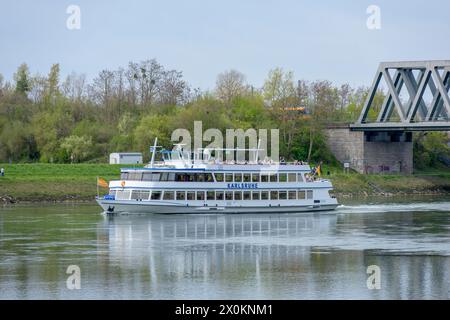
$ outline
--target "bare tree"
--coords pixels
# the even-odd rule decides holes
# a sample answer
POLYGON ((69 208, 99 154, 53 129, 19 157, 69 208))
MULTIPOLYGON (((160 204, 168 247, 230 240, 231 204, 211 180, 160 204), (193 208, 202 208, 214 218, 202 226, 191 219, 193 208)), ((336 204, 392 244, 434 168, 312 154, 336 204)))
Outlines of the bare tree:
POLYGON ((63 94, 72 101, 81 101, 85 95, 86 91, 86 74, 78 74, 73 72, 68 75, 63 83, 62 82, 61 89, 63 94))
POLYGON ((46 78, 40 75, 40 74, 36 74, 30 78, 30 90, 28 94, 28 95, 33 102, 38 103, 42 102, 46 91, 47 83, 46 78))
POLYGON ((351 95, 352 95, 353 91, 353 90, 349 84, 346 83, 342 85, 341 86, 338 91, 339 97, 340 99, 339 104, 339 108, 341 111, 349 104, 351 95))
POLYGON ((185 100, 186 96, 189 87, 186 81, 182 80, 182 72, 174 70, 164 71, 161 82, 160 87, 159 93, 160 103, 164 104, 168 104, 175 105, 185 100))
POLYGON ((99 74, 93 81, 91 88, 91 96, 97 103, 106 107, 108 106, 111 100, 113 91, 114 77, 114 72, 107 70, 102 70, 99 74))
POLYGON ((216 81, 216 94, 218 98, 226 102, 230 102, 234 97, 240 96, 244 94, 246 90, 245 75, 238 71, 234 70, 230 70, 219 74, 216 81))

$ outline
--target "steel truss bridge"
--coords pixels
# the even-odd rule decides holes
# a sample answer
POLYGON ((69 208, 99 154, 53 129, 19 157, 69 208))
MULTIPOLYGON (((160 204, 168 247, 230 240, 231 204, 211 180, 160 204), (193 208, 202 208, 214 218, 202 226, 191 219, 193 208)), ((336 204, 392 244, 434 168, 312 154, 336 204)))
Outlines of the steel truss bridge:
POLYGON ((449 96, 450 82, 450 60, 439 60, 437 61, 386 62, 380 63, 372 85, 358 120, 349 126, 351 131, 450 131, 450 100, 449 96), (387 93, 381 106, 374 103, 376 95, 381 86, 383 79, 387 87, 387 93), (401 92, 404 87, 409 97, 407 101, 401 101, 401 92), (424 100, 424 94, 427 88, 431 98, 427 104, 424 100), (371 110, 375 111, 377 115, 376 119, 367 119, 371 110))

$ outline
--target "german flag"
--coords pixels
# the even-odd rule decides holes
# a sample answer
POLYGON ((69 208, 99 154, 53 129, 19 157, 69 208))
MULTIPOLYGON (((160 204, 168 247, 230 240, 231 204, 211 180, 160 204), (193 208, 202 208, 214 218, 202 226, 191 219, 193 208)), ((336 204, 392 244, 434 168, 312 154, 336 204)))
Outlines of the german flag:
POLYGON ((107 182, 103 179, 99 177, 97 177, 97 186, 105 188, 108 188, 109 186, 107 182))

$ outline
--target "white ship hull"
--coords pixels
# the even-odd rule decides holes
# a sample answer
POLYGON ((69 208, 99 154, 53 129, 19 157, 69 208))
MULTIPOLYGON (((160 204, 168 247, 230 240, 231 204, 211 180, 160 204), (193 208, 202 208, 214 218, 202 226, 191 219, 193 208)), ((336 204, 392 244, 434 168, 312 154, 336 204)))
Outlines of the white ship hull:
POLYGON ((311 204, 297 205, 292 206, 290 205, 251 206, 219 206, 192 206, 156 203, 149 201, 129 201, 109 200, 97 199, 98 204, 103 208, 106 213, 139 214, 151 213, 156 214, 189 214, 238 213, 293 213, 302 212, 325 211, 334 210, 338 205, 338 203, 311 204))

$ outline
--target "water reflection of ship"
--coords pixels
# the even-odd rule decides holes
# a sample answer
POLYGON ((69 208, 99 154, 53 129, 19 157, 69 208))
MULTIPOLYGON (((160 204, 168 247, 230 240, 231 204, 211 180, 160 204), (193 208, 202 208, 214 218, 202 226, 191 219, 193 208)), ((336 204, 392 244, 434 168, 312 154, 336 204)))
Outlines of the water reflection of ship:
POLYGON ((126 269, 141 267, 147 268, 152 282, 156 283, 158 277, 180 278, 188 275, 195 278, 207 279, 214 273, 234 273, 246 269, 254 270, 256 284, 260 282, 261 268, 281 268, 294 271, 309 261, 310 250, 299 243, 300 238, 329 232, 336 223, 336 215, 271 215, 234 215, 164 216, 118 216, 106 217, 97 230, 102 234, 99 238, 105 239, 109 250, 109 259, 114 261, 126 269))

